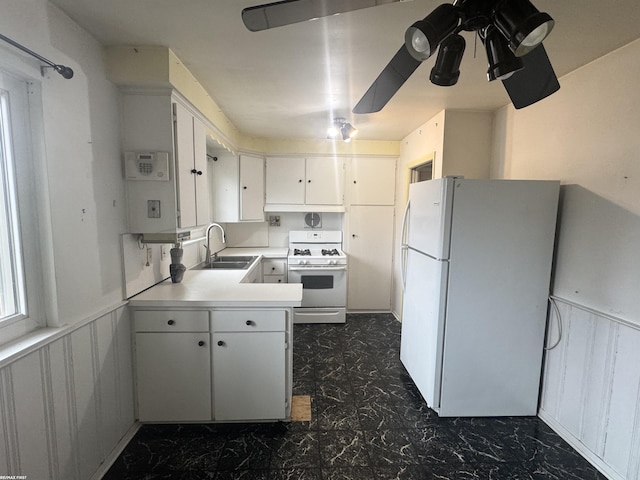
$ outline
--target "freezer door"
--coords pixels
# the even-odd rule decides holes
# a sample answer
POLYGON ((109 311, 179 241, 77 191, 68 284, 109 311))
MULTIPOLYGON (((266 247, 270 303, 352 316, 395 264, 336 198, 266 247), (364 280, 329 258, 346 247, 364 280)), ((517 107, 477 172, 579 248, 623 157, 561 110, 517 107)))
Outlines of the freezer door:
POLYGON ((451 201, 453 189, 453 178, 446 178, 410 184, 409 193, 407 244, 413 248, 437 259, 449 259, 449 240, 451 220, 451 201))
POLYGON ((444 325, 444 312, 446 293, 446 281, 448 269, 448 262, 435 260, 408 247, 407 252, 407 281, 403 299, 400 359, 429 406, 437 410, 440 405, 440 390, 444 325))

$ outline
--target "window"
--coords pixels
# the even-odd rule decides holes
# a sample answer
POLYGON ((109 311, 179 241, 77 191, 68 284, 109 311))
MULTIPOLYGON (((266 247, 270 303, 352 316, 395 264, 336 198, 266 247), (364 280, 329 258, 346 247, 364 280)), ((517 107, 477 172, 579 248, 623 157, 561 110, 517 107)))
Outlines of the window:
POLYGON ((5 323, 10 320, 23 318, 27 314, 22 261, 19 221, 17 205, 17 194, 15 182, 15 160, 12 147, 11 125, 9 91, 2 89, 0 93, 0 232, 0 322, 5 323))
POLYGON ((32 145, 33 134, 30 119, 33 115, 31 98, 39 97, 38 86, 0 70, 0 344, 4 344, 46 324, 44 316, 44 293, 39 243, 40 233, 37 207, 40 198, 35 177, 36 168, 32 145))

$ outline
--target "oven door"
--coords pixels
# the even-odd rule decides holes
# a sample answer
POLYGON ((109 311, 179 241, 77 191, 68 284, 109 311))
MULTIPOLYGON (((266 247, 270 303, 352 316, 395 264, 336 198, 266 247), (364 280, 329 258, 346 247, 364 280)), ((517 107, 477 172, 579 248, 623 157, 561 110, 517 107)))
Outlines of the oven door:
POLYGON ((302 283, 303 289, 302 307, 344 307, 346 303, 347 277, 347 266, 330 266, 326 267, 314 266, 290 266, 288 270, 288 283, 302 283))

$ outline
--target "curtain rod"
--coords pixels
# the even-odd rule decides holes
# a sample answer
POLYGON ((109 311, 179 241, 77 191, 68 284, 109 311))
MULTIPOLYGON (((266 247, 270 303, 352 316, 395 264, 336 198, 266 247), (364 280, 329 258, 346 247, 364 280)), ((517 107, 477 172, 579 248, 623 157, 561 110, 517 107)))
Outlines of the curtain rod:
POLYGON ((49 66, 41 66, 41 72, 44 76, 44 68, 52 68, 62 76, 66 79, 71 79, 74 74, 73 70, 69 67, 60 64, 56 64, 9 38, 1 34, 0 35, 0 39, 19 49, 28 54, 47 64, 49 66))

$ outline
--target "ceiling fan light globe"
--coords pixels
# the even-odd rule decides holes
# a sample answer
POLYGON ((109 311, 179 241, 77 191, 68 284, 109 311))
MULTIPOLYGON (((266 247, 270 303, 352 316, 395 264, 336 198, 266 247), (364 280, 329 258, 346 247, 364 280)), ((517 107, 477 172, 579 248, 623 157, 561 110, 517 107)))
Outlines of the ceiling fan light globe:
POLYGON ((534 48, 538 46, 546 38, 553 28, 554 24, 553 20, 549 19, 549 20, 542 23, 529 32, 522 40, 519 46, 524 49, 529 48, 534 48))
POLYGON ((423 61, 429 58, 433 54, 444 39, 455 30, 459 23, 459 18, 456 7, 451 4, 442 4, 435 9, 423 19, 412 24, 405 33, 405 45, 412 57, 419 61, 423 61))
POLYGON ((405 44, 410 45, 409 50, 413 57, 421 61, 428 59, 431 55, 431 47, 425 34, 419 29, 412 26, 407 31, 405 37, 405 44))
POLYGON ((540 12, 527 0, 510 0, 504 2, 496 9, 494 19, 495 25, 508 41, 509 47, 514 54, 519 57, 525 55, 542 43, 552 30, 555 23, 553 19, 546 13, 540 12))
POLYGON ((493 81, 497 79, 504 80, 523 68, 523 61, 511 51, 506 40, 495 27, 489 26, 484 32, 483 40, 485 45, 489 67, 487 71, 487 77, 489 81, 493 81))

